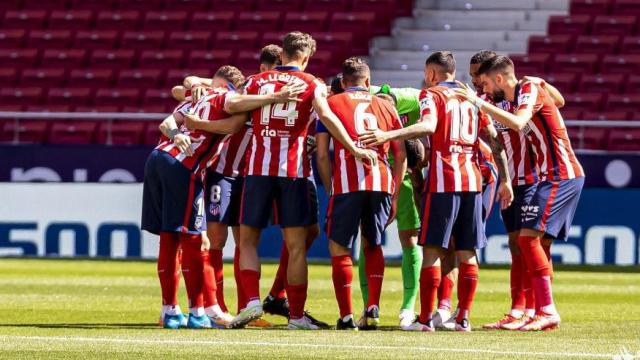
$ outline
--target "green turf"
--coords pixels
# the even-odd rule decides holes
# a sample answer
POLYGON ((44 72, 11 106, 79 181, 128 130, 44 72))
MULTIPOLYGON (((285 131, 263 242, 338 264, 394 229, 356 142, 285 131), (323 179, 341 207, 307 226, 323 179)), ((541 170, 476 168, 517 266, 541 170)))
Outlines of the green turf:
MULTIPOLYGON (((394 358, 484 359, 489 358, 529 359, 534 358, 596 358, 611 358, 624 348, 633 353, 640 351, 640 275, 637 268, 618 273, 585 271, 579 267, 557 271, 554 282, 555 298, 563 319, 560 330, 543 333, 521 333, 479 330, 480 325, 501 315, 508 307, 508 270, 494 268, 481 270, 479 287, 471 319, 477 330, 470 334, 439 332, 430 334, 395 331, 402 287, 399 267, 387 267, 381 306, 383 331, 368 332, 300 331, 283 331, 284 319, 266 316, 278 326, 269 330, 248 329, 238 330, 171 331, 158 328, 159 290, 154 264, 150 262, 0 259, 0 359, 56 358, 87 359, 101 358, 105 359, 211 358, 394 358)), ((333 323, 337 317, 337 307, 333 293, 330 267, 326 265, 311 265, 308 307, 318 318, 333 323)), ((227 302, 235 309, 235 288, 230 265, 225 268, 227 302)), ((275 264, 263 266, 262 296, 266 294, 275 270, 275 264)), ((358 312, 361 308, 359 292, 354 285, 354 303, 358 312)), ((185 294, 181 292, 181 303, 186 305, 185 294)))

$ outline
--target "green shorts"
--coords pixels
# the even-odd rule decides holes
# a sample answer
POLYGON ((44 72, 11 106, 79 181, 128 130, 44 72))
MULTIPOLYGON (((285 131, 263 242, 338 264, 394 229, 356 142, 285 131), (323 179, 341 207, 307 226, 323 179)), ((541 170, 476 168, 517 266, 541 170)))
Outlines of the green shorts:
POLYGON ((420 222, 418 209, 415 203, 414 198, 413 188, 409 174, 405 174, 400 190, 398 199, 397 210, 397 224, 398 230, 405 230, 420 229, 420 222))

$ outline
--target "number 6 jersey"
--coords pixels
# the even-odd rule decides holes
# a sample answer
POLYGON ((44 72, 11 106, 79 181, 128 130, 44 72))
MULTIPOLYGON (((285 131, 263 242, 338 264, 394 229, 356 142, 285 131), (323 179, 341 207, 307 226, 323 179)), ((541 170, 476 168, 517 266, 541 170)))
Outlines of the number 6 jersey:
POLYGON ((479 148, 478 135, 480 130, 490 124, 490 118, 480 111, 475 105, 454 93, 450 88, 458 86, 454 83, 444 82, 434 87, 422 91, 419 97, 420 102, 421 116, 430 115, 437 120, 436 130, 430 137, 431 154, 429 163, 427 188, 427 192, 480 192, 482 188, 482 177, 478 162, 478 152, 479 148))
POLYGON ((251 77, 246 84, 246 94, 268 94, 276 92, 289 83, 307 83, 306 91, 297 97, 302 101, 267 105, 252 111, 251 116, 253 134, 248 162, 247 175, 272 176, 294 178, 305 178, 311 175, 311 166, 307 156, 306 143, 306 138, 312 111, 312 101, 317 97, 326 96, 326 86, 312 75, 299 71, 297 67, 287 66, 278 66, 274 70, 266 71, 251 77))

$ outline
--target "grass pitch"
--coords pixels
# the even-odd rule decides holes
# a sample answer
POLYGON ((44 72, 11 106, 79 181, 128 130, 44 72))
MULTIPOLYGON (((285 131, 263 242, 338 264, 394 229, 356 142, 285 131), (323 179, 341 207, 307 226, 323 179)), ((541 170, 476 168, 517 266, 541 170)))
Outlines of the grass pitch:
MULTIPOLYGON (((395 331, 402 289, 399 267, 387 267, 381 307, 382 330, 373 332, 289 331, 282 329, 286 323, 282 318, 265 316, 277 326, 272 329, 174 331, 157 328, 160 292, 153 262, 0 259, 0 359, 116 359, 125 358, 148 359, 171 358, 260 358, 393 359, 406 358, 487 359, 491 358, 512 359, 561 358, 609 359, 626 351, 635 355, 640 349, 640 273, 638 267, 615 273, 616 269, 568 268, 556 270, 554 284, 555 298, 564 323, 558 331, 540 333, 524 333, 480 330, 481 324, 493 320, 509 308, 508 269, 481 268, 478 291, 471 318, 475 331, 469 334, 438 332, 430 334, 395 331)), ((308 307, 316 317, 334 324, 339 314, 332 287, 330 265, 311 265, 308 307)), ((227 264, 225 293, 228 305, 235 310, 235 288, 231 266, 227 264)), ((263 265, 261 295, 266 295, 277 265, 263 265)), ((356 312, 361 310, 360 293, 354 278, 354 303, 356 312)), ((184 310, 187 305, 183 285, 179 297, 184 310)))

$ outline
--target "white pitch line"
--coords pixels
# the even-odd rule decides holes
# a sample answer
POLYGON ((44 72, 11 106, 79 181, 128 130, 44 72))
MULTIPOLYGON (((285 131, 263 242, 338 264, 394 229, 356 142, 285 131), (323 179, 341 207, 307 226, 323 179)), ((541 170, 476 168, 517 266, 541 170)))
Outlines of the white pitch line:
POLYGON ((536 352, 514 351, 503 351, 483 349, 440 348, 432 347, 410 346, 362 345, 343 344, 345 345, 330 344, 294 343, 266 342, 236 341, 180 340, 161 340, 139 339, 122 339, 90 337, 64 337, 56 336, 52 337, 42 336, 0 336, 0 339, 13 340, 34 340, 68 342, 124 343, 137 344, 148 344, 201 345, 234 345, 257 346, 280 347, 323 348, 350 349, 361 350, 363 349, 416 351, 437 352, 478 353, 501 355, 513 355, 532 356, 553 357, 606 358, 611 359, 616 354, 557 352, 536 352))

